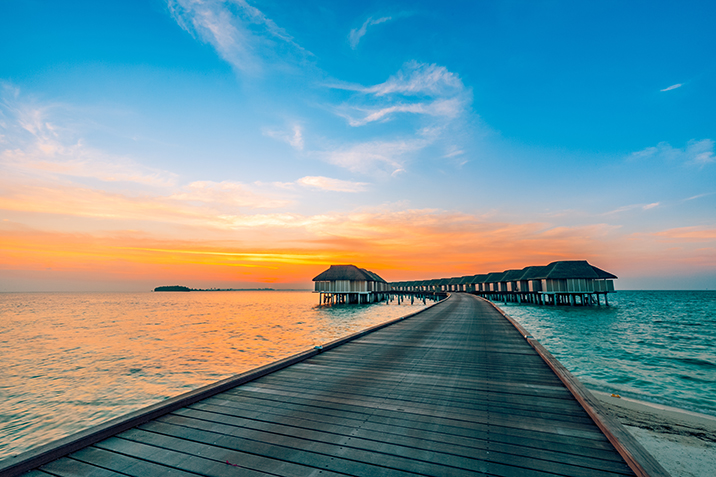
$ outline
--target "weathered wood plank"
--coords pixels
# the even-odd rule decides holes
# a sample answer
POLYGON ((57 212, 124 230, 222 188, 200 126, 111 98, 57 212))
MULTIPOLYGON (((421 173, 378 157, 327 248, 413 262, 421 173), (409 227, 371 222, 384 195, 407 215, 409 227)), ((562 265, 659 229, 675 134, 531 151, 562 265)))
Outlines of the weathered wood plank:
POLYGON ((470 433, 453 433, 450 428, 443 426, 419 426, 414 428, 395 425, 384 425, 368 423, 359 427, 360 422, 347 422, 343 420, 333 420, 329 422, 322 422, 300 417, 292 417, 280 414, 262 416, 264 420, 243 418, 216 412, 187 408, 175 412, 173 415, 185 416, 206 421, 228 424, 237 427, 246 427, 267 430, 273 425, 323 431, 377 440, 381 438, 402 443, 402 439, 416 439, 432 447, 436 443, 469 448, 473 447, 487 449, 491 446, 499 447, 503 444, 513 449, 512 453, 528 456, 550 455, 554 453, 562 455, 569 461, 572 456, 622 462, 621 457, 615 452, 605 454, 604 449, 610 449, 606 440, 601 447, 584 447, 573 441, 553 442, 528 435, 510 436, 496 433, 494 429, 485 428, 481 431, 470 433))
POLYGON ((196 473, 185 472, 176 468, 160 465, 137 458, 91 446, 74 453, 68 456, 74 460, 120 473, 122 475, 128 475, 139 477, 150 475, 170 475, 173 477, 195 477, 196 473))
MULTIPOLYGON (((542 383, 534 384, 519 382, 511 382, 507 383, 502 380, 493 379, 489 380, 470 377, 458 374, 456 386, 456 391, 468 393, 473 391, 497 392, 532 395, 538 390, 545 397, 572 401, 573 397, 561 382, 554 381, 550 384, 542 383)), ((350 374, 346 372, 332 372, 330 366, 317 366, 313 361, 309 363, 302 363, 296 367, 301 372, 294 375, 301 378, 301 381, 314 379, 326 382, 328 378, 342 379, 350 374)), ((437 389, 449 387, 436 382, 436 378, 441 378, 441 373, 414 372, 405 374, 417 384, 431 385, 437 389)), ((392 382, 380 376, 360 377, 355 378, 367 384, 378 386, 392 382)), ((281 375, 275 378, 295 382, 295 378, 285 377, 281 375)), ((240 392, 241 388, 236 388, 228 393, 240 392)))
POLYGON ((155 421, 141 426, 142 430, 202 443, 233 449, 238 449, 255 454, 284 459, 297 463, 314 465, 337 472, 343 472, 353 475, 375 475, 388 469, 392 472, 417 473, 432 475, 466 475, 471 474, 460 467, 459 456, 451 456, 437 466, 426 457, 427 452, 416 449, 405 449, 405 455, 398 455, 391 453, 388 445, 379 446, 370 452, 348 445, 353 439, 349 436, 337 436, 337 442, 330 442, 308 439, 304 436, 288 435, 242 428, 238 428, 231 434, 223 434, 216 432, 208 432, 202 429, 168 424, 163 422, 155 421))
POLYGON ((67 457, 64 457, 42 466, 40 470, 44 471, 59 477, 122 477, 126 475, 101 467, 90 464, 67 457))
MULTIPOLYGON (((181 445, 176 445, 173 449, 115 437, 99 442, 96 447, 122 455, 134 458, 137 463, 122 471, 138 477, 159 475, 160 471, 166 473, 170 471, 183 475, 200 474, 198 475, 222 477, 229 471, 236 471, 239 475, 253 477, 265 477, 266 472, 256 471, 256 459, 239 452, 233 452, 222 449, 209 449, 209 446, 190 446, 185 442, 181 445)), ((295 473, 295 467, 274 465, 276 471, 275 475, 298 476, 311 474, 313 470, 304 468, 295 473)), ((135 433, 136 429, 125 432, 135 433)))
POLYGON ((32 470, 23 474, 23 477, 52 477, 52 475, 41 471, 39 470, 32 470))
POLYGON ((209 444, 204 444, 199 441, 169 436, 137 429, 133 429, 122 434, 126 446, 133 445, 173 452, 167 449, 173 449, 193 458, 183 465, 193 464, 201 458, 220 462, 228 461, 249 469, 269 469, 278 475, 290 477, 298 477, 315 474, 334 476, 346 473, 354 475, 382 475, 407 476, 408 474, 383 467, 379 464, 370 466, 345 461, 338 456, 328 456, 313 452, 308 448, 293 453, 289 448, 271 443, 257 443, 236 439, 232 441, 228 436, 219 438, 209 444), (245 452, 246 448, 257 453, 245 452), (240 440, 242 445, 236 446, 240 440))
MULTIPOLYGON (((376 452, 417 459, 422 459, 443 464, 451 459, 453 465, 468 470, 474 467, 472 460, 476 459, 522 466, 531 469, 549 471, 557 469, 568 475, 595 475, 595 471, 587 471, 583 468, 601 468, 602 472, 630 474, 627 464, 618 461, 604 462, 600 460, 580 457, 576 458, 555 452, 536 451, 525 453, 521 446, 495 445, 486 441, 472 441, 473 446, 466 446, 464 441, 448 443, 426 439, 424 435, 394 435, 372 432, 368 433, 349 428, 315 429, 254 421, 247 421, 241 427, 224 422, 211 421, 175 415, 167 415, 155 421, 227 435, 273 442, 273 434, 376 452)), ((151 423, 141 427, 150 430, 151 423)))
POLYGON ((269 422, 279 422, 283 419, 317 423, 317 425, 336 424, 379 432, 392 432, 432 434, 441 440, 446 436, 454 436, 458 438, 481 438, 487 435, 491 440, 509 442, 518 442, 522 445, 568 451, 574 449, 584 453, 594 448, 595 455, 605 454, 604 450, 613 452, 613 448, 606 438, 600 440, 575 438, 558 434, 500 427, 481 424, 474 424, 470 426, 454 426, 444 420, 421 416, 409 420, 399 415, 392 419, 379 416, 359 417, 345 412, 323 413, 313 413, 303 410, 299 413, 292 410, 286 410, 267 408, 265 412, 253 410, 247 412, 243 406, 235 407, 228 407, 203 403, 199 403, 188 409, 205 410, 227 417, 259 419, 269 422))
POLYGON ((552 402, 546 398, 535 404, 525 403, 525 395, 513 396, 509 394, 480 392, 470 393, 453 393, 446 389, 442 393, 432 393, 427 390, 408 386, 398 389, 372 390, 372 392, 361 392, 362 387, 352 384, 339 390, 328 386, 281 386, 277 384, 264 383, 243 390, 239 393, 223 394, 224 398, 256 396, 258 394, 278 394, 273 391, 291 392, 304 398, 326 396, 338 401, 343 400, 357 403, 361 401, 369 403, 379 400, 386 402, 395 402, 398 407, 404 404, 427 408, 439 405, 467 413, 476 412, 488 408, 494 411, 523 416, 543 414, 559 420, 567 420, 572 418, 586 422, 592 422, 584 410, 577 402, 563 400, 552 402))
POLYGON ((520 429, 542 430, 557 429, 560 434, 590 439, 604 439, 603 434, 587 420, 552 419, 552 415, 546 416, 535 413, 527 420, 522 416, 500 412, 496 410, 477 411, 461 413, 445 407, 436 407, 432 408, 410 405, 410 403, 397 404, 389 402, 368 402, 359 400, 341 399, 333 399, 327 395, 314 399, 298 397, 295 393, 275 391, 267 394, 274 397, 277 402, 288 402, 298 404, 313 403, 314 407, 333 409, 340 405, 346 408, 364 408, 367 413, 370 409, 373 416, 390 416, 394 413, 399 413, 407 419, 411 419, 418 415, 428 416, 437 419, 442 419, 455 425, 462 425, 468 427, 475 423, 489 424, 520 429))

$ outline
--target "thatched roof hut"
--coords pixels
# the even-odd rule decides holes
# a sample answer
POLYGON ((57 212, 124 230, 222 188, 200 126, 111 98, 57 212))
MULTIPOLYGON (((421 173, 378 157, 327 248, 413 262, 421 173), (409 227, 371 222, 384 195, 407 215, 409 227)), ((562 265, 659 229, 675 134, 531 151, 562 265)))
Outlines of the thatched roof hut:
POLYGON ((389 290, 389 286, 385 280, 375 273, 353 265, 332 265, 326 270, 314 278, 316 292, 329 293, 340 293, 367 294, 389 290))
POLYGON ((360 268, 354 265, 331 265, 329 269, 326 270, 314 278, 313 281, 335 281, 339 280, 360 281, 372 281, 386 283, 381 277, 376 274, 365 269, 360 268))

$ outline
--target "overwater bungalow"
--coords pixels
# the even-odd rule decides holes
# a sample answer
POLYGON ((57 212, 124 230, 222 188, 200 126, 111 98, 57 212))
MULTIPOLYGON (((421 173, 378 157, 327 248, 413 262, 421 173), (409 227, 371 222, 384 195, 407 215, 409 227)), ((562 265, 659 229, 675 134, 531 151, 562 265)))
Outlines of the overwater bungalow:
POLYGON ((494 301, 508 301, 558 305, 601 305, 601 296, 608 306, 607 294, 614 292, 614 280, 616 276, 594 266, 583 260, 573 261, 557 261, 545 266, 530 266, 520 269, 512 269, 501 272, 420 281, 391 283, 392 290, 410 292, 430 291, 439 292, 468 292, 483 296, 494 301))
POLYGON ((448 291, 461 291, 460 288, 460 284, 462 277, 454 277, 456 278, 452 278, 448 279, 448 291))
POLYGON ((472 277, 471 282, 471 287, 470 292, 485 292, 485 281, 488 275, 486 274, 477 274, 472 277))
POLYGON ((499 293, 499 283, 502 276, 505 272, 492 272, 487 274, 485 281, 486 288, 484 293, 499 293))
POLYGON ((390 286, 383 278, 372 272, 353 265, 331 265, 329 269, 312 279, 315 283, 314 292, 319 293, 319 303, 325 304, 344 303, 370 303, 387 299, 390 286))
POLYGON ((472 280, 472 275, 468 275, 470 276, 465 276, 461 277, 461 278, 458 285, 458 291, 460 291, 464 292, 468 290, 469 285, 471 278, 472 280))

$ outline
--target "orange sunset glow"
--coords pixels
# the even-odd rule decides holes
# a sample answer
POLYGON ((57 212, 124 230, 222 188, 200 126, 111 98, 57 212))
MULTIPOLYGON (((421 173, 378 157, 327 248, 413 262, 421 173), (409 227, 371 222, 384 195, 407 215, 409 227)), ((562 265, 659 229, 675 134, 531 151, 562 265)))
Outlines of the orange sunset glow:
POLYGON ((207 235, 207 240, 179 240, 132 231, 75 233, 40 231, 5 221, 0 230, 0 250, 3 256, 3 271, 11 276, 42 281, 46 277, 71 282, 79 277, 122 288, 131 288, 139 276, 145 286, 175 282, 194 287, 209 287, 261 285, 282 288, 308 288, 312 277, 333 263, 356 263, 378 272, 388 280, 402 280, 474 274, 546 263, 556 260, 585 259, 609 269, 624 272, 646 270, 657 274, 681 269, 684 274, 715 267, 713 230, 666 230, 651 234, 623 234, 616 228, 604 224, 555 228, 545 223, 508 224, 467 215, 427 210, 410 211, 339 214, 332 216, 275 218, 271 225, 241 227, 241 241, 227 239, 227 231, 208 225, 200 231, 192 228, 186 235, 207 235), (293 221, 312 225, 291 227, 293 221))
POLYGON ((145 18, 152 28, 117 20, 109 10, 91 13, 78 4, 60 12, 48 3, 43 23, 8 7, 0 75, 0 291, 144 290, 172 282, 193 287, 245 287, 310 288, 312 277, 330 264, 351 263, 374 270, 389 281, 468 275, 564 260, 586 260, 617 275, 620 289, 716 288, 716 132, 713 128, 714 90, 698 68, 706 40, 682 36, 664 37, 614 26, 625 38, 608 37, 596 50, 593 35, 561 30, 576 22, 545 13, 555 27, 535 36, 531 15, 515 15, 526 23, 498 41, 507 30, 490 21, 477 30, 468 18, 493 18, 478 4, 444 8, 429 4, 424 12, 344 12, 329 21, 317 11, 285 5, 264 12, 261 5, 215 0, 159 3, 150 12, 140 3, 115 4, 130 18, 145 18), (652 38, 655 58, 683 43, 671 63, 642 58, 644 37, 652 38), (432 10, 443 12, 441 27, 427 22, 432 10), (90 25, 103 26, 87 36, 74 36, 90 25), (636 50, 622 56, 626 44, 636 50), (475 12, 456 16, 460 8, 475 12))

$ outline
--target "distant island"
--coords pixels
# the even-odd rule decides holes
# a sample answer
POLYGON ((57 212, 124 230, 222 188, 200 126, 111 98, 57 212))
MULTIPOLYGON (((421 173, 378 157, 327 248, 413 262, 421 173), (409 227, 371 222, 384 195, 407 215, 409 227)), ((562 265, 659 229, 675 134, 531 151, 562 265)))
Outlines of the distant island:
POLYGON ((218 288, 202 289, 196 289, 178 285, 171 286, 161 286, 157 287, 152 291, 157 292, 179 292, 202 291, 273 291, 276 289, 270 288, 252 288, 238 289, 230 288, 222 289, 218 288))

